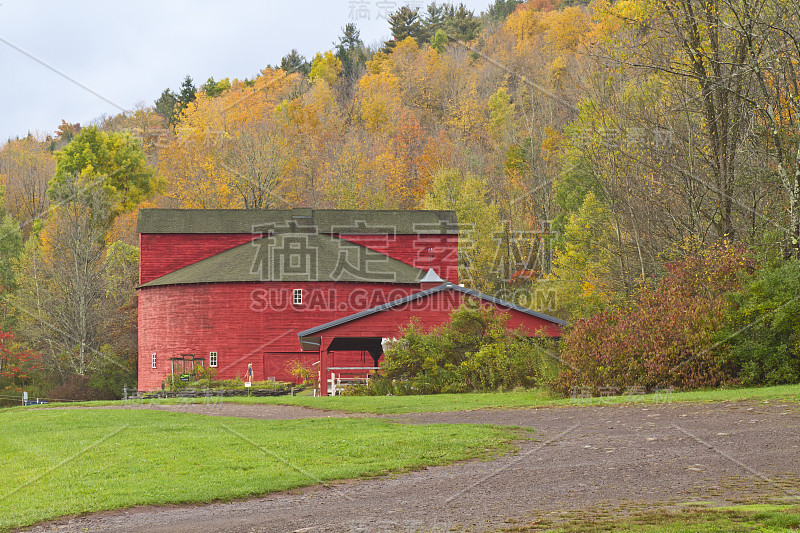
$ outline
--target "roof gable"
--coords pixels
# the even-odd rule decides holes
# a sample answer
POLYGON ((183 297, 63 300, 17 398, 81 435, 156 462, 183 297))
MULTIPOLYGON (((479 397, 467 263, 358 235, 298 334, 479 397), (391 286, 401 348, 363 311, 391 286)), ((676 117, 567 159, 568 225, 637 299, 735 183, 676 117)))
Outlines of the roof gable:
POLYGON ((141 288, 157 286, 197 283, 248 282, 288 281, 293 282, 317 282, 321 281, 418 284, 425 276, 426 272, 363 246, 333 236, 314 233, 287 233, 266 236, 238 246, 140 285, 141 288))

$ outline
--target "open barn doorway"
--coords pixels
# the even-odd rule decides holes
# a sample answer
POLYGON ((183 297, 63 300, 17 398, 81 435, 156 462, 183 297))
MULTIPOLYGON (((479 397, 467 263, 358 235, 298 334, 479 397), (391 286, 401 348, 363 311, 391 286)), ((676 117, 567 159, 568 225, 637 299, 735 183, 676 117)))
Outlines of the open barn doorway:
POLYGON ((383 352, 382 337, 336 337, 330 343, 327 350, 327 357, 326 380, 328 384, 328 390, 331 395, 335 395, 350 386, 368 384, 371 376, 377 372, 383 352))

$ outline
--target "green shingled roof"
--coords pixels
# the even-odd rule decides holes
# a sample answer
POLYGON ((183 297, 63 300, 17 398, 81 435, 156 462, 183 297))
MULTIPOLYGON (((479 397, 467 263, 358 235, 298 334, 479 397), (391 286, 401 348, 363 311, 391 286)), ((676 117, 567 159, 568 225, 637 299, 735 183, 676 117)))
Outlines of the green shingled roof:
POLYGON ((424 278, 426 272, 367 248, 336 237, 314 233, 284 233, 264 237, 236 247, 170 273, 144 284, 139 287, 198 283, 278 281, 319 281, 403 283, 416 284, 424 278))
POLYGON ((217 209, 140 209, 138 219, 138 233, 287 233, 386 234, 458 234, 458 229, 455 211, 343 210, 313 210, 306 207, 289 210, 239 210, 217 209))

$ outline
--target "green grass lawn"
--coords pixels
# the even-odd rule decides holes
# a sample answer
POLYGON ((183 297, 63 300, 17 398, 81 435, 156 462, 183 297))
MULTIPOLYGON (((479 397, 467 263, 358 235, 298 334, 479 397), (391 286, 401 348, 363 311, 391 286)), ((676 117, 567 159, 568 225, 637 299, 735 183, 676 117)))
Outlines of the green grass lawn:
POLYGON ((619 533, 781 533, 800 530, 800 506, 783 506, 747 505, 733 507, 697 510, 663 511, 655 511, 624 519, 615 518, 603 519, 577 519, 564 526, 552 529, 545 525, 528 529, 528 531, 552 531, 560 533, 596 533, 612 531, 619 533))
MULTIPOLYGON (((536 389, 499 393, 442 394, 417 396, 355 397, 342 396, 332 397, 291 396, 269 397, 232 397, 221 400, 245 404, 263 404, 294 405, 319 409, 336 410, 363 413, 390 414, 454 411, 488 408, 516 408, 579 405, 639 404, 673 402, 700 402, 758 400, 800 401, 800 384, 770 387, 717 389, 655 394, 651 393, 635 396, 618 396, 599 398, 564 398, 555 396, 541 389, 536 389)), ((204 399, 151 400, 158 403, 203 403, 204 399)), ((117 405, 122 402, 84 402, 76 405, 117 405)), ((217 397, 211 401, 220 401, 217 397)), ((44 407, 62 404, 50 404, 44 407)), ((147 400, 140 403, 151 402, 147 400)), ((28 409, 38 408, 33 406, 28 409)))
POLYGON ((487 408, 516 408, 575 405, 599 405, 640 403, 734 401, 749 399, 765 400, 774 399, 797 401, 800 397, 800 384, 795 385, 755 388, 719 389, 682 392, 674 392, 670 394, 646 394, 635 396, 618 396, 602 398, 584 398, 578 399, 557 397, 543 390, 536 389, 499 393, 446 394, 415 396, 355 397, 342 396, 317 398, 304 396, 263 398, 247 397, 227 398, 223 400, 241 403, 261 403, 295 405, 317 408, 369 413, 390 414, 453 411, 487 408))
POLYGON ((480 456, 512 447, 510 442, 520 434, 499 427, 471 425, 403 425, 375 419, 314 419, 283 421, 265 421, 153 411, 112 410, 58 410, 6 409, 0 415, 0 531, 66 515, 141 505, 226 500, 316 484, 331 480, 364 477, 480 456))

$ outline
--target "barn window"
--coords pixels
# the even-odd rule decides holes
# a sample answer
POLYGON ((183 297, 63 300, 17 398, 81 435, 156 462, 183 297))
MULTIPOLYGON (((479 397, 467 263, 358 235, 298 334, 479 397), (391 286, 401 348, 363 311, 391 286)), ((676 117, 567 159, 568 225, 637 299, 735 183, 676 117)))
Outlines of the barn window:
POLYGON ((215 352, 210 352, 209 359, 209 366, 212 367, 217 367, 217 352, 213 351, 215 352))
POLYGON ((154 353, 152 355, 152 367, 153 369, 157 368, 157 355, 158 354, 154 353))
POLYGON ((294 289, 293 292, 293 303, 294 305, 298 305, 302 304, 303 294, 302 289, 294 289))

